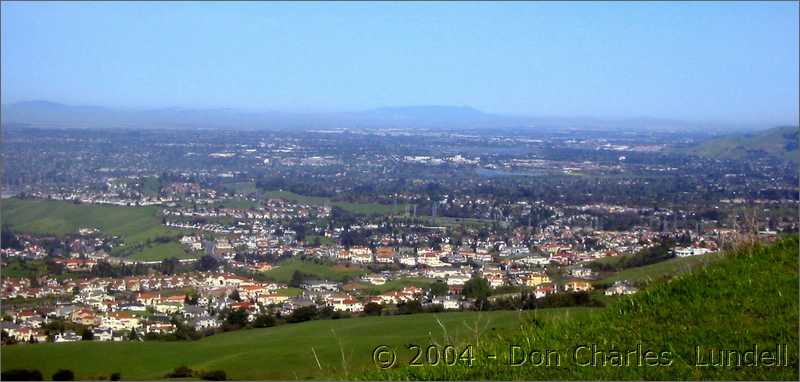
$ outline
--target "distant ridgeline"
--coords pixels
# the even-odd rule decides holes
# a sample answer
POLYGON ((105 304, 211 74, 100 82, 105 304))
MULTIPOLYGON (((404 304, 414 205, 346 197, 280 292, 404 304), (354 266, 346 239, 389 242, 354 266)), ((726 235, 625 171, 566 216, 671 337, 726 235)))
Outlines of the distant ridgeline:
POLYGON ((795 164, 800 164, 800 152, 798 148, 800 136, 800 128, 789 126, 775 128, 752 134, 711 139, 689 149, 689 153, 701 156, 723 159, 742 159, 757 158, 767 156, 782 160, 789 161, 795 164))

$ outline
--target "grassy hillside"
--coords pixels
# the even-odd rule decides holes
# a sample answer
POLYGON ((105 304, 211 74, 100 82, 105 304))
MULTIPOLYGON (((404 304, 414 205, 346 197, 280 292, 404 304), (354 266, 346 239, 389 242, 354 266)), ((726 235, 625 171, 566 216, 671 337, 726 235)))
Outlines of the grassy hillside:
POLYGON ((704 379, 798 380, 798 237, 791 237, 773 246, 741 250, 705 267, 700 267, 669 282, 653 286, 636 295, 624 298, 596 315, 563 322, 541 322, 523 326, 519 332, 479 346, 472 367, 462 363, 451 366, 425 367, 405 367, 369 373, 362 377, 369 379, 477 380, 484 379, 506 380, 517 379, 544 380, 565 379, 575 380, 624 379, 668 380, 704 379), (788 366, 698 366, 697 355, 701 356, 700 363, 708 363, 710 349, 749 351, 757 344, 759 352, 770 349, 775 353, 777 344, 788 344, 788 366), (638 366, 637 352, 632 356, 630 366, 619 366, 620 358, 613 359, 612 350, 621 351, 623 364, 629 351, 637 351, 640 345, 643 352, 657 352, 656 361, 665 366, 638 366), (549 365, 533 366, 531 362, 521 366, 509 366, 520 361, 522 353, 530 354, 531 350, 554 351, 549 365), (510 359, 511 345, 519 345, 521 350, 514 359, 510 359), (596 363, 592 358, 594 344, 600 352, 596 363), (496 355, 496 360, 489 358, 490 353, 496 355))
POLYGON ((306 261, 298 259, 291 259, 281 263, 273 269, 262 273, 267 277, 275 281, 286 283, 290 281, 294 272, 299 271, 303 273, 313 275, 320 279, 325 279, 333 281, 342 281, 358 275, 367 274, 365 269, 357 266, 331 265, 326 265, 320 264, 310 261, 306 261))
MULTIPOLYGON (((221 369, 227 373, 228 379, 330 379, 335 376, 349 376, 363 372, 371 367, 373 350, 380 345, 391 346, 399 350, 410 344, 429 345, 432 340, 442 343, 444 331, 437 320, 446 328, 448 335, 458 339, 474 337, 476 323, 480 334, 487 336, 519 326, 519 322, 530 313, 506 312, 428 314, 315 321, 268 328, 230 332, 191 342, 133 342, 111 343, 90 342, 4 346, 2 350, 2 371, 17 368, 38 368, 47 379, 59 368, 68 368, 74 371, 77 379, 97 379, 120 371, 123 379, 162 379, 166 373, 181 365, 196 369, 214 370, 221 369)), ((538 319, 552 320, 591 314, 589 309, 553 309, 539 312, 538 319)), ((409 351, 399 353, 409 359, 409 351)))
POLYGON ((690 154, 723 159, 744 159, 766 155, 800 164, 800 151, 798 151, 798 135, 800 131, 797 127, 779 127, 756 133, 747 135, 717 138, 702 143, 695 147, 689 149, 690 154))
POLYGON ((127 247, 114 249, 113 255, 125 254, 141 260, 157 260, 174 256, 179 258, 188 256, 180 245, 173 243, 158 244, 150 241, 160 237, 179 235, 179 231, 166 228, 161 223, 157 207, 124 207, 87 204, 75 204, 70 202, 43 200, 24 200, 12 198, 2 200, 2 223, 7 224, 15 231, 28 233, 62 235, 76 232, 81 228, 97 227, 105 234, 122 237, 127 247))
POLYGON ((278 198, 305 204, 321 206, 326 204, 338 207, 355 214, 372 215, 385 215, 402 214, 405 210, 404 205, 390 205, 374 203, 354 203, 333 201, 329 198, 299 195, 298 194, 286 191, 269 191, 265 193, 265 198, 278 198))
POLYGON ((595 282, 596 285, 610 285, 619 280, 626 280, 636 285, 646 285, 654 282, 663 281, 680 274, 688 272, 696 268, 706 266, 725 257, 721 254, 707 254, 709 255, 687 257, 683 258, 673 258, 660 262, 639 267, 628 268, 595 282))

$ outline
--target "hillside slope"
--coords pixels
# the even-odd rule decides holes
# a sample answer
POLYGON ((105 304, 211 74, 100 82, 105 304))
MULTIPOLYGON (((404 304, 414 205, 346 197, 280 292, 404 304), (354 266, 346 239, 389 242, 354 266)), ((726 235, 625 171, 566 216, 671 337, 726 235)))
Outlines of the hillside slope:
POLYGON ((480 346, 472 366, 460 361, 453 366, 401 367, 382 372, 378 371, 362 376, 367 379, 479 380, 483 379, 506 380, 518 379, 539 380, 569 379, 574 380, 621 379, 670 380, 702 379, 798 380, 798 237, 791 237, 771 246, 738 251, 717 262, 623 299, 599 314, 570 321, 536 323, 523 327, 519 333, 480 346), (759 353, 766 349, 775 352, 778 344, 786 344, 788 349, 781 357, 782 366, 719 366, 699 366, 709 361, 711 349, 747 351, 758 345, 759 353), (530 360, 522 366, 509 366, 522 360, 521 353, 529 354, 533 350, 557 352, 547 363, 536 367, 530 360), (639 355, 649 351, 656 352, 660 366, 639 365, 639 355), (521 348, 513 360, 509 359, 512 344, 521 348), (622 361, 613 358, 612 350, 623 351, 622 361), (633 355, 626 362, 627 354, 632 351, 633 355), (597 364, 592 354, 598 354, 597 364))
POLYGON ((145 261, 159 260, 170 257, 186 258, 191 257, 175 240, 168 242, 157 242, 159 238, 175 238, 181 231, 162 226, 157 207, 126 207, 91 204, 76 204, 64 201, 46 200, 34 200, 11 198, 0 201, 0 213, 3 225, 7 225, 16 232, 60 236, 77 233, 80 228, 99 228, 103 234, 119 236, 123 239, 127 247, 117 247, 111 254, 122 256, 133 255, 133 259, 145 261))
MULTIPOLYGON (((479 324, 487 336, 499 332, 515 330, 528 312, 498 311, 494 312, 467 312, 371 317, 331 320, 319 320, 260 329, 239 330, 215 335, 195 341, 96 342, 56 343, 3 346, 1 364, 3 371, 14 369, 39 369, 47 379, 58 369, 65 368, 73 370, 77 379, 103 379, 115 372, 120 372, 124 380, 159 380, 176 367, 184 365, 196 370, 224 370, 229 379, 246 380, 263 380, 332 379, 337 376, 347 379, 353 374, 359 374, 372 368, 373 351, 379 344, 405 349, 404 344, 413 343, 425 346, 433 341, 441 342, 443 328, 447 328, 447 335, 461 339, 474 336, 471 327, 479 324)), ((550 320, 568 319, 593 314, 596 310, 585 308, 549 309, 538 314, 541 319, 550 320)), ((409 357, 410 351, 402 356, 409 357)))
POLYGON ((744 159, 766 155, 779 159, 792 162, 796 164, 800 163, 800 151, 798 151, 798 135, 800 131, 797 127, 788 126, 775 128, 752 134, 712 139, 689 149, 689 153, 701 156, 723 159, 744 159))

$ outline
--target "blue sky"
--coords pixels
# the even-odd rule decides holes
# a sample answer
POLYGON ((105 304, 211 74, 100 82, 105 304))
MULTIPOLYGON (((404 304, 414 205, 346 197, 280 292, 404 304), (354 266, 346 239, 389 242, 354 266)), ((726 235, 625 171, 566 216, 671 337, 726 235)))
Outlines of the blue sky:
POLYGON ((771 3, 424 3, 64 3, 2 2, 2 103, 41 99, 66 103, 127 107, 227 107, 257 110, 318 111, 354 110, 403 105, 468 105, 490 112, 545 116, 654 117, 710 121, 796 123, 798 116, 798 6, 797 2, 771 3))

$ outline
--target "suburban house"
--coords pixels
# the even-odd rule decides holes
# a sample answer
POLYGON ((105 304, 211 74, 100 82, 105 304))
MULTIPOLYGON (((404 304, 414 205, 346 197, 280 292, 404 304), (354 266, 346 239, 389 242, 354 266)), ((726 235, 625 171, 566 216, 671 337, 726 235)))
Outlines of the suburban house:
POLYGON ((140 326, 140 319, 127 312, 112 312, 101 318, 101 326, 105 328, 109 328, 113 330, 127 330, 134 329, 140 326))
POLYGON ((564 287, 565 291, 576 292, 585 292, 590 291, 593 289, 592 285, 589 281, 577 279, 573 279, 566 282, 564 287))
POLYGON ((67 332, 57 334, 55 335, 54 342, 58 343, 65 342, 74 342, 81 341, 82 338, 74 332, 72 331, 65 331, 67 332))
POLYGON ((360 264, 366 264, 371 263, 373 259, 372 257, 372 253, 369 247, 352 247, 350 250, 350 262, 360 264))
POLYGON ((534 294, 537 299, 543 298, 549 295, 553 294, 557 292, 556 286, 552 283, 547 283, 545 284, 538 284, 535 288, 534 294))
POLYGON ((380 247, 376 249, 375 262, 380 263, 388 264, 393 263, 395 258, 396 253, 394 249, 390 247, 380 247))
POLYGON ((542 284, 546 284, 552 282, 548 275, 542 272, 533 272, 518 276, 517 282, 521 285, 529 287, 535 287, 542 284))
POLYGON ((617 280, 612 286, 605 290, 604 294, 608 296, 617 295, 627 295, 637 293, 638 289, 628 284, 628 282, 624 280, 617 280))
POLYGON ((326 305, 332 307, 334 311, 353 312, 362 312, 364 308, 363 304, 349 295, 335 295, 329 296, 326 300, 326 305))
POLYGON ((713 251, 707 248, 697 247, 676 247, 672 249, 672 250, 676 257, 684 257, 704 255, 713 251))

